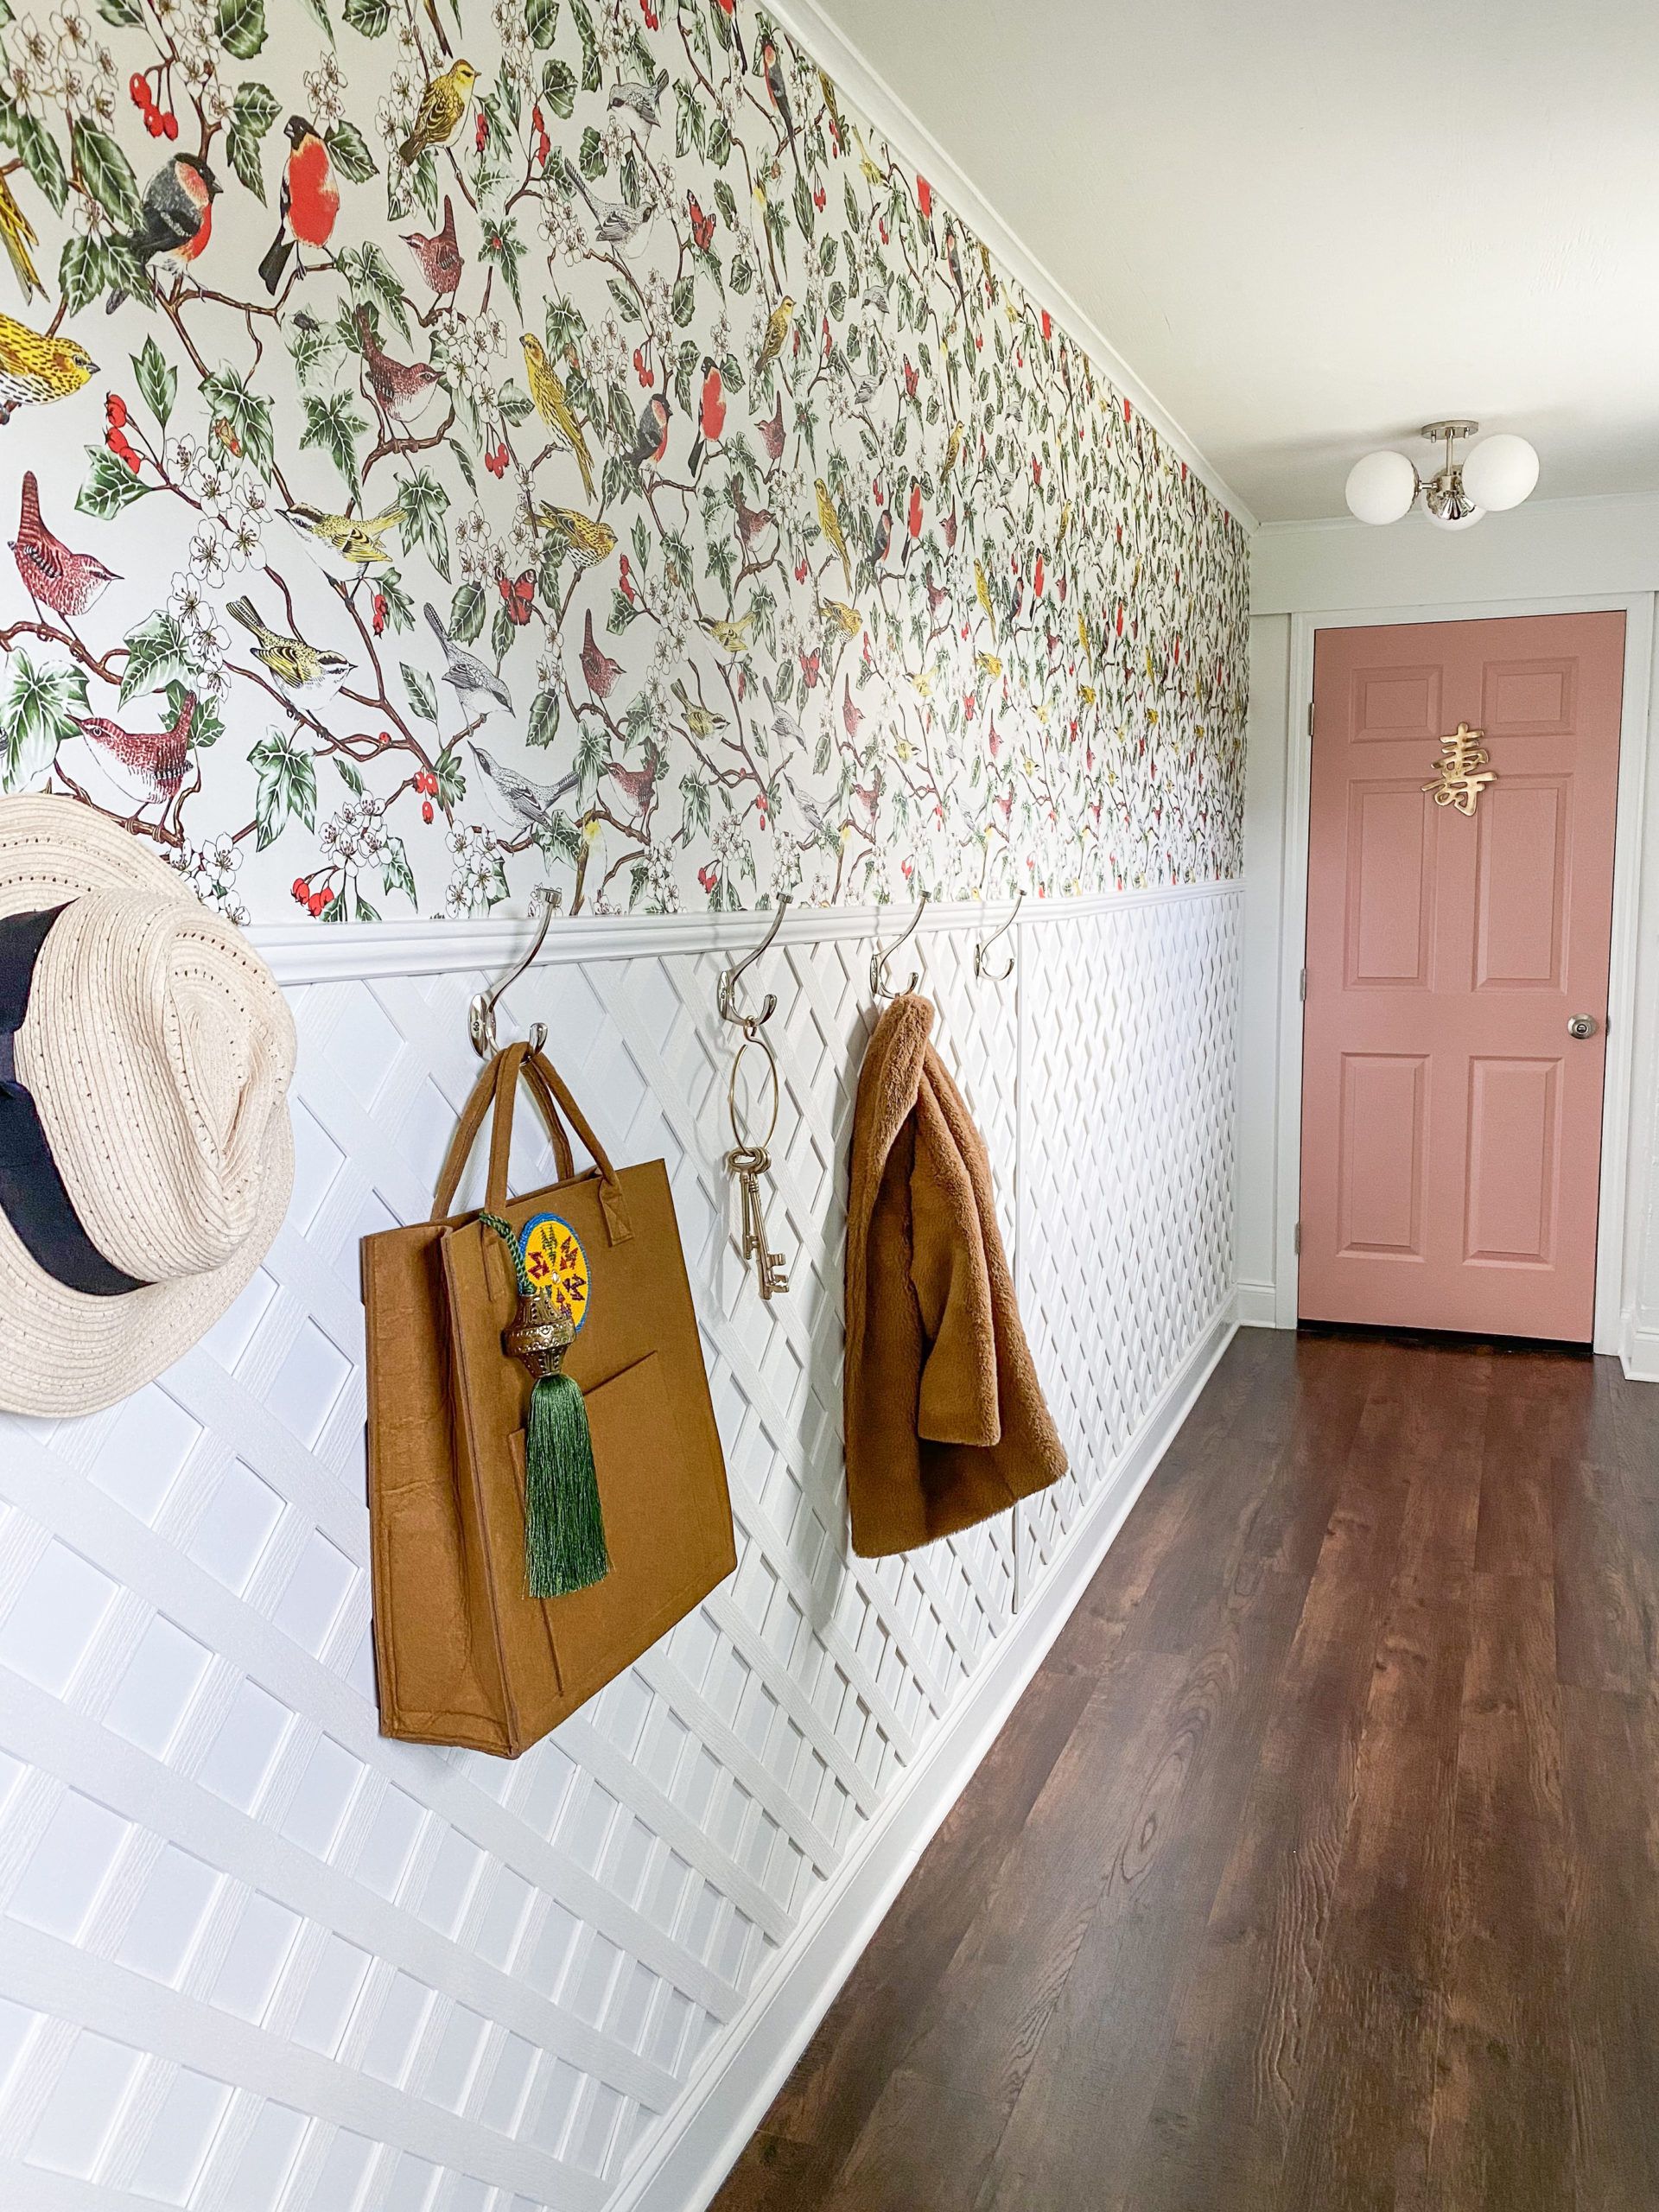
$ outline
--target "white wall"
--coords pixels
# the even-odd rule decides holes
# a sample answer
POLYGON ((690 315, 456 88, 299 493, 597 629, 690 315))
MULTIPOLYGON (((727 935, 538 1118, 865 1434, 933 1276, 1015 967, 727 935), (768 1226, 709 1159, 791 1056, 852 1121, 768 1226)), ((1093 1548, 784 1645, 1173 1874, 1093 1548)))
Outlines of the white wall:
POLYGON ((1659 606, 1659 499, 1535 501, 1456 536, 1435 531, 1419 517, 1384 530, 1346 521, 1263 526, 1252 543, 1251 673, 1245 841, 1245 911, 1236 1228, 1242 1319, 1294 1325, 1295 1111, 1300 1083, 1300 1020, 1292 980, 1301 963, 1301 903, 1306 849, 1287 832, 1303 803, 1313 635, 1323 623, 1447 620, 1600 607, 1622 608, 1628 622, 1615 925, 1615 1004, 1622 970, 1633 1018, 1609 1032, 1609 1125, 1601 1209, 1604 1253, 1617 1255, 1598 1296, 1597 1349, 1619 1354, 1630 1374, 1659 1381, 1659 689, 1652 663, 1659 606))
MULTIPOLYGON (((1230 1330, 1236 886, 1026 906, 1007 983, 975 979, 973 945, 1007 911, 938 910, 903 957, 939 1007, 938 1041, 988 1138, 1033 1350, 1073 1465, 1059 1486, 1010 1517, 900 1560, 855 1560, 846 1546, 840 1415, 842 1203, 855 1081, 869 1020, 870 913, 793 913, 753 983, 779 994, 772 1029, 786 1083, 769 1218, 792 1287, 767 1306, 737 1258, 722 1102, 734 1033, 714 1014, 721 947, 753 943, 757 918, 563 925, 507 1003, 509 1027, 546 1020, 556 1058, 618 1160, 667 1159, 730 1476, 741 1558, 737 1575, 644 1659, 518 1764, 382 1740, 370 1658, 359 1235, 426 1212, 442 1145, 477 1068, 465 1032, 467 1000, 523 937, 522 923, 264 933, 296 1010, 298 1181, 287 1223, 249 1291, 199 1348, 120 1408, 79 1421, 0 1422, 0 2205, 31 2212, 683 2212, 704 2201, 1063 1618, 1230 1330)), ((546 1145, 528 1128, 516 1186, 546 1179, 546 1145)))

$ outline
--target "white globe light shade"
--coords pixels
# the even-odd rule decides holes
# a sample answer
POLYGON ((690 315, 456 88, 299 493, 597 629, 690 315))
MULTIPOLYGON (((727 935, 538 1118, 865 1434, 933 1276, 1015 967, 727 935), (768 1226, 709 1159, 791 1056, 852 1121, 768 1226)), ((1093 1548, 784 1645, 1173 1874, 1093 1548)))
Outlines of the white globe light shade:
POLYGON ((1434 527, 1449 531, 1459 531, 1472 526, 1482 519, 1486 511, 1483 506, 1477 505, 1460 517, 1436 513, 1431 507, 1427 511, 1427 519, 1434 527))
POLYGON ((1490 511, 1503 511, 1519 505, 1535 488, 1539 474, 1539 456, 1529 442, 1519 435, 1501 432, 1481 440, 1471 448, 1461 464, 1465 491, 1479 505, 1490 511))
POLYGON ((1394 449, 1375 451, 1358 461, 1350 472, 1345 486, 1346 503, 1351 513, 1360 521, 1373 524, 1389 524, 1402 519, 1409 511, 1418 489, 1417 474, 1409 458, 1394 449))

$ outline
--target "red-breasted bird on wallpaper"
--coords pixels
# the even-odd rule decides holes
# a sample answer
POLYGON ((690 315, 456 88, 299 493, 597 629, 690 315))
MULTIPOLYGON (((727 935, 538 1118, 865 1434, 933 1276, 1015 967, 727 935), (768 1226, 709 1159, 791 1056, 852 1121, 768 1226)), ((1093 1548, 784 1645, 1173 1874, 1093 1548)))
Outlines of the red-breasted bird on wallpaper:
POLYGON ((906 567, 912 550, 921 536, 924 516, 923 497, 918 480, 912 476, 906 521, 906 542, 900 566, 906 567))
POLYGON ((717 443, 723 430, 727 410, 722 393, 721 372, 710 357, 704 355, 701 365, 702 382, 699 404, 698 430, 689 455, 689 472, 691 481, 696 482, 708 447, 717 443))
POLYGON ((656 751, 647 748, 645 767, 636 772, 614 760, 607 764, 608 771, 626 798, 643 829, 646 823, 653 804, 659 760, 656 751))
POLYGON ((878 516, 871 556, 873 568, 879 571, 887 560, 891 547, 893 531, 893 520, 891 510, 884 506, 878 516))
POLYGON ((110 780, 140 807, 153 802, 166 806, 176 798, 184 780, 188 754, 188 737, 197 704, 194 694, 185 693, 170 728, 154 734, 131 734, 107 717, 73 718, 110 780))
POLYGON ((769 35, 763 40, 761 60, 768 95, 784 128, 798 178, 802 173, 793 117, 782 63, 774 42, 769 35))
MULTIPOLYGON (((189 267, 206 248, 211 237, 213 200, 221 188, 208 165, 188 155, 175 155, 154 174, 144 191, 138 225, 122 243, 130 257, 149 275, 151 263, 166 259, 181 271, 189 267)), ((128 295, 118 284, 108 295, 105 312, 113 313, 128 295)))
POLYGON ((772 510, 766 508, 751 508, 747 502, 740 479, 734 470, 731 481, 731 486, 738 536, 747 560, 751 555, 756 541, 775 524, 775 516, 772 510))
POLYGON ((748 67, 735 11, 735 0, 716 0, 719 9, 729 25, 740 67, 746 73, 748 67))
POLYGON ((670 416, 669 404, 664 395, 654 391, 640 415, 634 445, 628 457, 631 466, 637 474, 647 462, 659 466, 667 448, 670 416))
POLYGON ((430 235, 416 232, 402 234, 403 242, 410 249, 424 278, 438 299, 451 298, 458 288, 463 270, 463 262, 458 245, 452 200, 446 194, 443 207, 444 220, 441 230, 430 235))
POLYGON ((340 196, 327 147, 306 118, 291 114, 284 129, 290 148, 284 167, 279 195, 279 220, 276 238, 259 265, 259 274, 269 295, 275 296, 296 244, 320 250, 327 248, 339 213, 340 196))
POLYGON ((590 607, 585 613, 584 639, 580 655, 582 669, 590 690, 600 702, 607 699, 621 671, 621 664, 604 653, 594 638, 592 612, 590 607))
POLYGON ((37 480, 33 471, 23 474, 18 530, 11 547, 20 577, 32 599, 67 621, 84 614, 117 576, 92 555, 74 552, 44 525, 41 512, 37 480))

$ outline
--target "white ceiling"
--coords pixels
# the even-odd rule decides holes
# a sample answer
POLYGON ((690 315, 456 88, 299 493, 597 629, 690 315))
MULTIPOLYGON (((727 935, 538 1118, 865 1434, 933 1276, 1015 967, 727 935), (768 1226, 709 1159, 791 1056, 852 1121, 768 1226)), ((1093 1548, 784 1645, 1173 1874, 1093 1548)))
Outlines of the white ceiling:
POLYGON ((1659 13, 1648 0, 1329 1, 1322 7, 1229 0, 817 0, 817 5, 916 115, 1039 262, 1046 265, 1245 503, 1263 520, 1338 515, 1351 461, 1378 442, 1427 455, 1413 434, 1426 419, 1458 412, 1526 434, 1543 456, 1538 498, 1659 491, 1659 13))

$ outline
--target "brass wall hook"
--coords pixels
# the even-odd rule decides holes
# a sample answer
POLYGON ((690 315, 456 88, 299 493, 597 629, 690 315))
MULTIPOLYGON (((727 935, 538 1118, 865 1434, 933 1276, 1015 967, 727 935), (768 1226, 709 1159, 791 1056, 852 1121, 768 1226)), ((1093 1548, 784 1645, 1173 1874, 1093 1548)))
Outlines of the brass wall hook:
POLYGON ((991 946, 1013 930, 1026 893, 1020 889, 1015 893, 1014 907, 1008 917, 988 938, 975 945, 974 969, 976 978, 1000 983, 1012 976, 1015 964, 1014 944, 1011 944, 1006 960, 1000 968, 995 969, 987 966, 985 957, 991 946))
MULTIPOLYGON (((929 894, 923 889, 913 916, 906 928, 889 947, 882 948, 878 933, 876 947, 871 955, 870 985, 872 995, 879 1001, 888 1001, 899 995, 888 987, 887 969, 892 957, 918 930, 928 903, 929 894)), ((920 982, 920 970, 912 971, 908 982, 903 988, 906 993, 915 992, 920 982)))
POLYGON ((789 895, 780 896, 771 925, 762 940, 743 959, 721 972, 717 987, 717 1009, 721 1018, 741 1027, 747 1039, 755 1039, 760 1027, 769 1020, 777 1007, 776 994, 766 992, 758 1012, 746 1013, 736 1000, 735 987, 743 975, 773 945, 791 902, 789 895))
MULTIPOLYGON (((555 907, 555 897, 543 887, 532 895, 541 905, 541 920, 528 950, 507 976, 489 991, 477 994, 469 1003, 468 1030, 475 1050, 481 1058, 490 1059, 498 1049, 495 1014, 499 1001, 534 962, 543 949, 555 907)), ((546 1025, 537 1022, 532 1026, 529 1039, 531 1051, 539 1053, 546 1044, 546 1025)))

